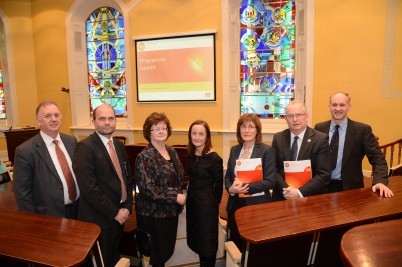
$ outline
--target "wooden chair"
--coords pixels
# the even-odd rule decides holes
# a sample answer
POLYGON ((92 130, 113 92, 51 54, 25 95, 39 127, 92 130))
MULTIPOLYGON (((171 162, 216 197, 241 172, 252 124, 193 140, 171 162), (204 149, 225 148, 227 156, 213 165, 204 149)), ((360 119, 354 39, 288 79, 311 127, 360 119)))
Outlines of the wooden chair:
POLYGON ((384 155, 386 159, 390 169, 389 176, 392 176, 401 175, 402 173, 401 153, 402 149, 402 138, 400 139, 395 141, 384 145, 379 146, 380 149, 384 155))
POLYGON ((144 143, 138 143, 136 144, 125 145, 125 149, 127 154, 131 169, 131 173, 133 181, 134 181, 135 177, 135 163, 137 155, 148 145, 144 143))
POLYGON ((116 267, 130 267, 130 260, 127 258, 121 258, 115 266, 116 267))
POLYGON ((12 180, 9 172, 5 164, 1 161, 0 162, 0 184, 7 183, 5 182, 10 182, 12 180))
POLYGON ((241 263, 242 254, 233 241, 230 241, 225 243, 226 255, 226 267, 239 267, 241 263))
POLYGON ((117 139, 122 141, 124 145, 125 143, 126 145, 127 137, 123 136, 113 136, 114 139, 117 139))

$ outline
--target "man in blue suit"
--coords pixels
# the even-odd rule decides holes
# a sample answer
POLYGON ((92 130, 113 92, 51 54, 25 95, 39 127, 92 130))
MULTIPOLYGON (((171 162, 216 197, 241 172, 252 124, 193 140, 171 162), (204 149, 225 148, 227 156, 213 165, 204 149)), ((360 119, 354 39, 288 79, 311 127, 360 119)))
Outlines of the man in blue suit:
POLYGON ((14 176, 14 192, 18 207, 21 211, 71 219, 77 219, 78 209, 78 200, 80 196, 80 192, 72 168, 72 159, 77 142, 75 137, 61 133, 59 133, 62 115, 56 103, 52 101, 44 101, 37 106, 36 113, 36 120, 40 129, 39 133, 16 148, 13 176, 14 176), (56 152, 56 143, 65 156, 67 173, 63 169, 56 152))

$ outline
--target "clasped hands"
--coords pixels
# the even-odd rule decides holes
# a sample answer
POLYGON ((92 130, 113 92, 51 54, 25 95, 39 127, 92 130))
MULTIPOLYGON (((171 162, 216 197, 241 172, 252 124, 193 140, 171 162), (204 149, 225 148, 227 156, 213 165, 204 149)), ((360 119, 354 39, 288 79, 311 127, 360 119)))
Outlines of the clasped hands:
POLYGON ((114 219, 120 223, 122 226, 125 223, 128 218, 130 214, 129 210, 125 208, 120 208, 118 213, 114 219))
POLYGON ((233 183, 229 189, 229 193, 234 194, 244 193, 248 193, 249 188, 249 184, 247 183, 244 184, 237 178, 236 177, 233 183))

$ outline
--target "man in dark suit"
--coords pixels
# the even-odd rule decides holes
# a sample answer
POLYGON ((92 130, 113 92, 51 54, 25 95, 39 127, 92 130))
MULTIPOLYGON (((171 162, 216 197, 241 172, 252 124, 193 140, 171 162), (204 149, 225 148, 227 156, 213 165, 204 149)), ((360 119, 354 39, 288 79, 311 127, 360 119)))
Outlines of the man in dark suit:
POLYGON ((334 156, 334 168, 331 174, 331 181, 328 187, 330 192, 335 192, 345 190, 355 189, 364 187, 362 168, 362 161, 365 155, 368 157, 370 163, 373 167, 373 175, 372 188, 373 192, 379 191, 381 196, 389 197, 393 196, 392 191, 386 186, 388 183, 388 167, 384 156, 379 148, 375 137, 370 126, 362 123, 351 120, 347 117, 348 112, 351 108, 349 95, 344 92, 338 92, 331 96, 329 108, 332 116, 332 120, 320 123, 315 126, 315 129, 328 134, 331 139, 334 135, 335 129, 338 128, 339 144, 334 156))
POLYGON ((307 126, 309 116, 305 104, 299 101, 295 100, 290 102, 286 109, 286 121, 289 128, 274 135, 272 146, 276 151, 276 161, 278 174, 276 178, 277 184, 273 192, 273 200, 292 199, 320 194, 327 192, 326 187, 329 182, 331 168, 329 162, 331 155, 331 150, 328 143, 328 135, 317 131, 307 126), (284 161, 289 161, 292 160, 311 160, 312 178, 304 185, 298 188, 289 187, 284 178, 284 161), (294 149, 292 154, 291 151, 292 145, 294 149), (294 155, 292 159, 291 154, 294 155))
POLYGON ((123 143, 118 140, 114 140, 112 137, 116 127, 116 116, 112 107, 106 103, 95 108, 92 121, 96 131, 88 137, 78 143, 75 152, 73 162, 73 169, 77 175, 77 179, 81 192, 80 208, 78 218, 80 220, 94 223, 100 226, 101 230, 101 235, 100 239, 102 255, 106 266, 113 266, 119 261, 119 245, 124 224, 131 212, 132 208, 132 184, 129 164, 123 143))
POLYGON ((71 160, 77 143, 75 137, 60 133, 61 121, 62 116, 56 103, 52 101, 44 101, 37 106, 36 113, 36 120, 40 129, 39 133, 16 148, 13 176, 14 176, 14 193, 18 206, 21 211, 48 215, 62 218, 77 219, 78 209, 78 201, 80 194, 72 168, 72 164, 71 160), (55 141, 56 139, 58 145, 64 154, 67 164, 64 172, 61 164, 58 159, 55 141))

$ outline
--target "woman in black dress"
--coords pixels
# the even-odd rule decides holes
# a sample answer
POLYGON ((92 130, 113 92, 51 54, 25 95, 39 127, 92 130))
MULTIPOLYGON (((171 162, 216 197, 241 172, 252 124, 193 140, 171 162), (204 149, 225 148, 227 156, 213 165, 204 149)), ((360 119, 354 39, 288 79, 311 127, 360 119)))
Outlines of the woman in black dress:
POLYGON ((200 267, 209 266, 215 266, 216 254, 218 247, 218 240, 219 206, 223 192, 223 162, 221 157, 212 149, 211 136, 210 130, 208 125, 205 121, 197 120, 191 124, 188 134, 189 141, 188 146, 189 155, 188 158, 188 164, 189 184, 187 194, 186 212, 187 230, 187 243, 190 248, 199 255, 200 261, 200 267))

